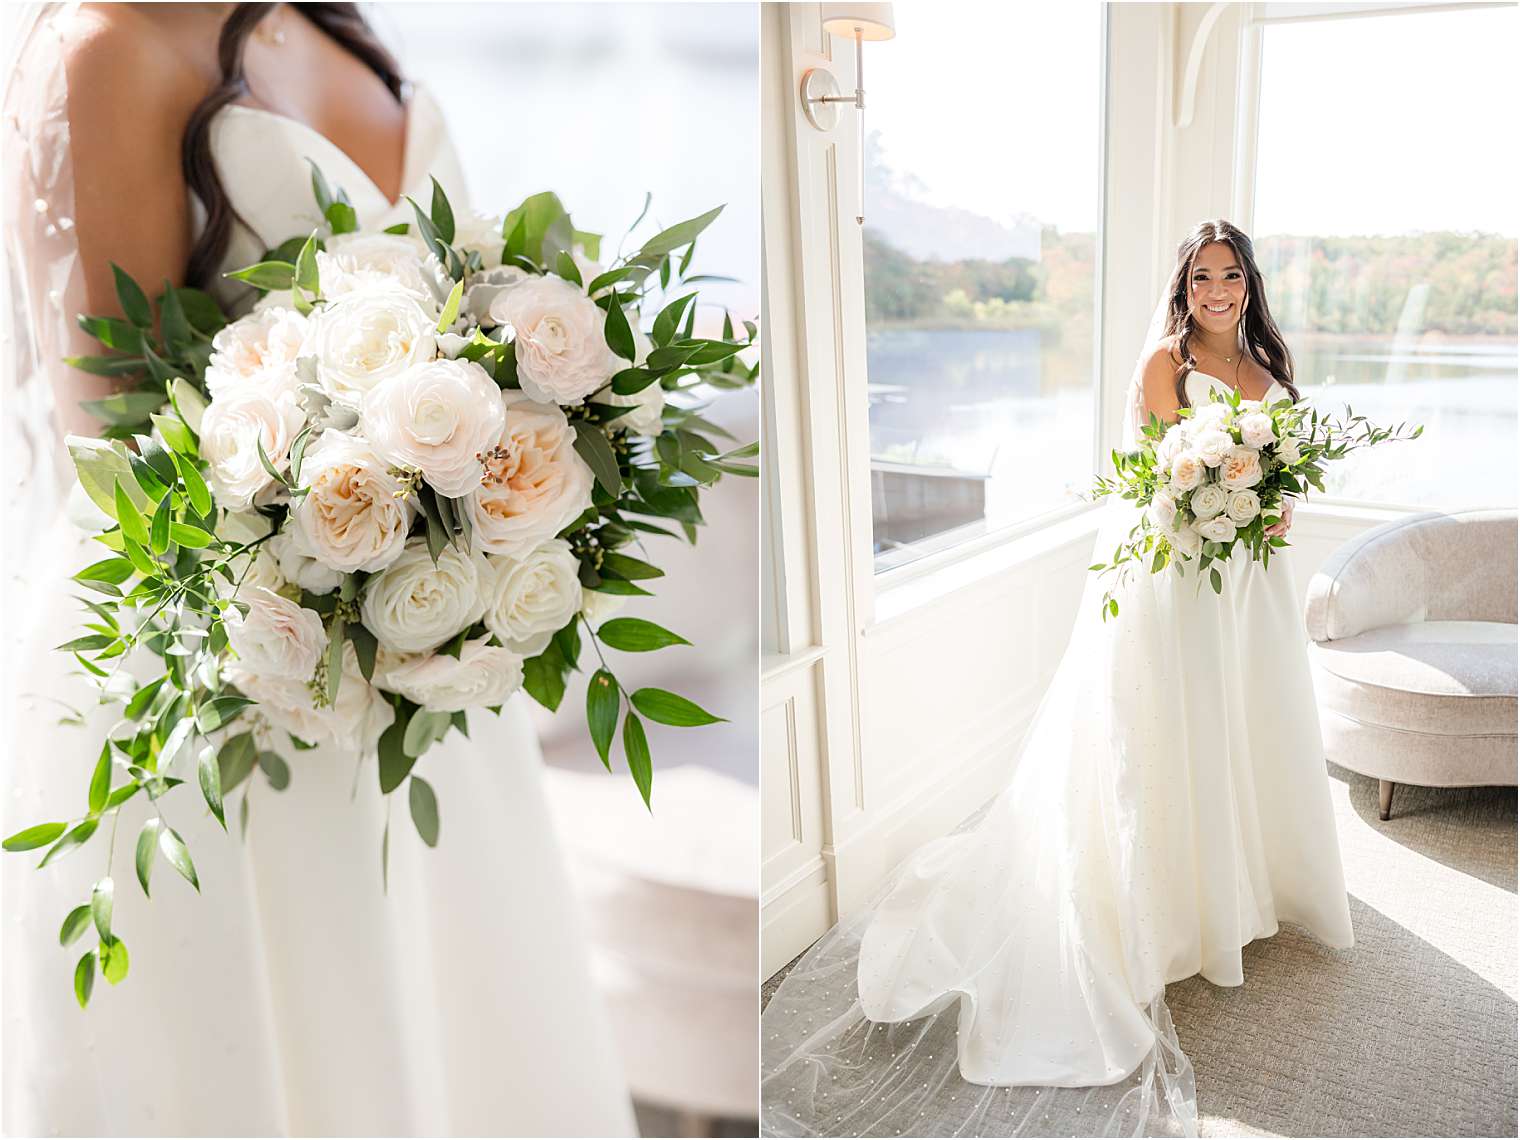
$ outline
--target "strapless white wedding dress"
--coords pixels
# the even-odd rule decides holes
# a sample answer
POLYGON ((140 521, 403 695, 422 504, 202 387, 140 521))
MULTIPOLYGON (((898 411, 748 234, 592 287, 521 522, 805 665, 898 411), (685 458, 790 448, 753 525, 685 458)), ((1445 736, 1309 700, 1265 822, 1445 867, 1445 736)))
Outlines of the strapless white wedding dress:
MULTIPOLYGON (((1011 782, 973 823, 911 855, 863 914, 833 930, 801 959, 773 996, 764 1016, 764 1129, 769 1134, 888 1135, 1131 1135, 1190 1132, 1197 1122, 1192 1073, 1165 1010, 1165 985, 1198 974, 1221 987, 1243 985, 1241 947, 1290 921, 1337 949, 1351 946, 1353 938, 1298 601, 1288 565, 1278 558, 1265 570, 1237 551, 1218 596, 1192 574, 1135 575, 1119 592, 1119 617, 1100 621, 1101 582, 1091 574, 1068 647, 1024 741, 1011 782)), ((1104 559, 1136 519, 1132 505, 1112 505, 1095 546, 1104 559)), ((1194 372, 1187 381, 1189 401, 1198 407, 1222 381, 1194 372)))
MULTIPOLYGON (((59 949, 58 925, 107 868, 105 829, 83 850, 38 872, 35 855, 4 855, 4 1131, 11 1135, 635 1135, 632 1112, 607 1019, 590 977, 581 927, 545 803, 538 746, 520 693, 496 717, 472 715, 470 740, 453 735, 418 764, 438 793, 442 825, 439 846, 429 851, 414 832, 405 802, 386 804, 373 767, 323 749, 291 754, 291 786, 277 794, 256 773, 246 840, 239 840, 234 809, 224 836, 191 785, 168 797, 164 812, 190 843, 203 891, 198 895, 163 864, 156 869, 151 903, 134 882, 132 847, 149 805, 139 796, 123 808, 114 858, 115 926, 131 952, 130 976, 117 987, 98 981, 88 1010, 77 1008, 70 983, 79 948, 59 949), (390 810, 389 892, 381 892, 381 837, 390 810)), ((90 715, 84 728, 56 724, 65 706, 83 707, 91 692, 51 647, 70 636, 81 619, 65 578, 100 554, 62 519, 60 506, 25 561, 25 575, 6 582, 11 726, 5 753, 4 832, 78 812, 109 715, 90 715)), ((236 208, 260 236, 238 238, 225 268, 253 262, 268 245, 318 226, 306 157, 346 190, 366 227, 407 219, 339 149, 306 126, 262 111, 228 107, 215 124, 213 152, 236 208)), ((467 201, 459 164, 436 106, 420 89, 409 102, 404 191, 425 204, 434 173, 460 209, 467 201)))

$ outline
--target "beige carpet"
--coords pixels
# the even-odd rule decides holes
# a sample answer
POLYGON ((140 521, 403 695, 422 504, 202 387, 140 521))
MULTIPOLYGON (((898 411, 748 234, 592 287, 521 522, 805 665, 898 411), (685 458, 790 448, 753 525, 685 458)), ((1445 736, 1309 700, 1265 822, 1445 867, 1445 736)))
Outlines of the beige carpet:
MULTIPOLYGON (((1331 766, 1332 789, 1357 945, 1351 951, 1330 951, 1292 927, 1245 949, 1245 986, 1218 988, 1196 977, 1168 987, 1167 999, 1184 1049, 1195 1065, 1201 1130, 1204 1135, 1359 1136, 1516 1136, 1517 1035, 1516 790, 1398 788, 1390 822, 1377 821, 1377 782, 1331 766)), ((761 1000, 767 1000, 784 971, 765 985, 761 1000)))

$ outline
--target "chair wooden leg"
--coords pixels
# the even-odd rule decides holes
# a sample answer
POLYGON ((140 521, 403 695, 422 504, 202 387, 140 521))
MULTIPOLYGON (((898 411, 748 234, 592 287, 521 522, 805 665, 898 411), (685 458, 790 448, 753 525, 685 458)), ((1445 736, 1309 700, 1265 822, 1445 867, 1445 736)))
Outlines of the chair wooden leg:
POLYGON ((1395 783, 1389 780, 1379 780, 1379 818, 1383 821, 1390 820, 1391 804, 1395 783))

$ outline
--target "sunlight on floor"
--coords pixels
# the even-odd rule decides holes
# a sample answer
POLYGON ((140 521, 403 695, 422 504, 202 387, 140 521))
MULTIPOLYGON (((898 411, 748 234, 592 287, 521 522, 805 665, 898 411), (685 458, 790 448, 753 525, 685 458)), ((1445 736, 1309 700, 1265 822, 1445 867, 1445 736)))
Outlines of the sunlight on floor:
MULTIPOLYGON (((1413 849, 1401 840, 1397 798, 1392 820, 1381 824, 1373 814, 1370 819, 1353 804, 1350 785, 1333 777, 1330 783, 1349 894, 1451 958, 1511 998, 1517 997, 1515 939, 1517 900, 1512 879, 1508 890, 1413 849)), ((1490 837, 1478 832, 1456 854, 1499 868, 1513 857, 1494 850, 1484 859, 1481 845, 1490 837)), ((1493 836, 1493 842, 1509 845, 1513 840, 1507 836, 1493 836)))

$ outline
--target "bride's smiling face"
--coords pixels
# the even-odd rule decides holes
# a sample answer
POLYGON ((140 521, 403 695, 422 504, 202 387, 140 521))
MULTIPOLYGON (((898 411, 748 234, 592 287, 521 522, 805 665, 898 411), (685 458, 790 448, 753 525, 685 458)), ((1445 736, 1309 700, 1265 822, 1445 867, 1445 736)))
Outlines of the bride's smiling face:
POLYGON ((1213 242, 1204 246, 1196 256, 1191 272, 1188 290, 1189 305, 1195 325, 1210 332, 1231 333, 1240 321, 1247 301, 1245 273, 1232 247, 1225 242, 1213 242))

